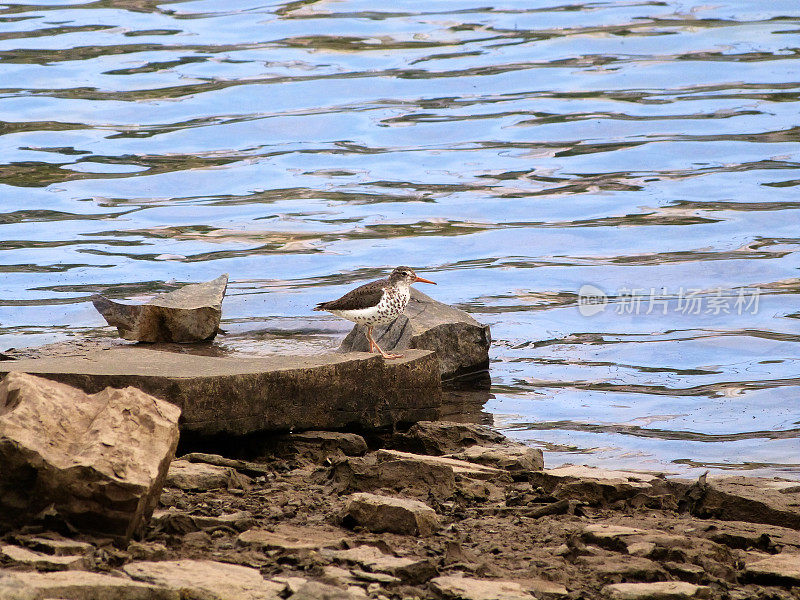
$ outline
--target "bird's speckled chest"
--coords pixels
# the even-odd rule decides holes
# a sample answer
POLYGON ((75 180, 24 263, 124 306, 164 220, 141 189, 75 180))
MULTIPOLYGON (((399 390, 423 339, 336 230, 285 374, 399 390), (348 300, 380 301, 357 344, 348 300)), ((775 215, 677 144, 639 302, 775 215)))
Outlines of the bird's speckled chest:
POLYGON ((406 287, 390 287, 384 288, 384 293, 380 301, 376 307, 375 324, 390 322, 395 319, 403 313, 410 299, 410 290, 406 287))

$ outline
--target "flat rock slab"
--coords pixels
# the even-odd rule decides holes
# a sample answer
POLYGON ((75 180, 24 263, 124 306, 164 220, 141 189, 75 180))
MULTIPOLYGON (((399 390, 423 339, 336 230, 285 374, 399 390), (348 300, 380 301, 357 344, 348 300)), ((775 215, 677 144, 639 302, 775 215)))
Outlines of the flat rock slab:
MULTIPOLYGON (((404 315, 387 325, 374 328, 373 337, 386 352, 396 352, 414 348, 435 351, 439 355, 441 376, 445 379, 488 369, 488 352, 491 341, 490 326, 483 325, 465 312, 431 298, 418 290, 411 288, 411 298, 404 315)), ((339 349, 341 352, 368 351, 369 347, 365 327, 356 325, 343 341, 339 349)))
POLYGON ((123 577, 80 571, 62 571, 49 573, 19 572, 9 575, 1 581, 5 582, 9 580, 34 590, 39 594, 38 598, 56 598, 67 600, 181 600, 180 592, 152 583, 139 582, 123 577))
POLYGON ((265 580, 257 569, 236 565, 207 560, 184 560, 151 562, 147 561, 129 563, 123 567, 124 572, 135 580, 158 585, 178 593, 181 598, 201 598, 211 600, 282 600, 282 594, 287 587, 283 584, 265 580))
POLYGON ((449 600, 532 600, 536 597, 520 583, 515 581, 501 580, 495 579, 491 580, 457 576, 441 576, 431 580, 431 586, 441 596, 449 600))
POLYGON ((29 567, 39 570, 46 571, 79 570, 84 568, 88 565, 84 556, 55 556, 38 552, 18 546, 9 544, 0 545, 0 558, 5 562, 12 564, 29 567))
POLYGON ((218 331, 221 318, 221 306, 228 282, 228 275, 224 274, 211 281, 186 285, 172 292, 157 295, 145 304, 129 305, 113 301, 101 295, 92 296, 92 303, 110 325, 117 327, 120 336, 124 339, 143 342, 169 342, 190 343, 213 339, 218 331))
POLYGON ((7 375, 0 384, 0 521, 17 525, 36 519, 38 513, 49 507, 62 519, 78 530, 100 533, 127 540, 142 527, 157 503, 168 468, 178 442, 179 408, 134 388, 108 389, 89 394, 70 386, 27 374, 14 372, 7 375))
POLYGON ((21 371, 70 384, 92 394, 109 386, 117 388, 133 386, 182 408, 181 431, 208 435, 220 433, 243 434, 259 431, 283 431, 291 429, 335 429, 355 425, 366 429, 437 418, 442 399, 438 362, 434 354, 423 350, 408 350, 403 359, 385 361, 375 354, 328 354, 316 356, 215 357, 160 351, 137 345, 57 357, 0 361, 0 372, 21 371))
POLYGON ((760 583, 784 585, 800 586, 800 553, 783 552, 779 554, 746 563, 745 576, 749 579, 760 583))
POLYGON ((286 524, 278 524, 273 530, 259 529, 249 529, 238 535, 237 542, 243 546, 249 546, 265 550, 276 550, 286 553, 305 553, 319 550, 323 548, 336 548, 341 545, 343 538, 341 530, 337 531, 326 531, 318 527, 303 527, 286 524))
POLYGON ((708 587, 695 585, 690 583, 669 581, 669 582, 635 583, 622 583, 609 585, 603 588, 604 593, 613 600, 679 600, 689 598, 705 598, 710 597, 712 591, 708 587))

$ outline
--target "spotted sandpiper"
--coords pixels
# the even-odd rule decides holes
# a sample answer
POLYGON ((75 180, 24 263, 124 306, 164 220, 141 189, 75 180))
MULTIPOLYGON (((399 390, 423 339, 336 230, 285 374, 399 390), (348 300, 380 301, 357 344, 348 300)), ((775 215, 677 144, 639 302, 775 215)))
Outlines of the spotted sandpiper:
POLYGON ((370 352, 377 350, 385 359, 402 358, 401 354, 385 353, 372 338, 372 330, 375 325, 390 323, 403 313, 410 299, 410 284, 417 282, 435 284, 435 282, 419 277, 409 266, 397 266, 388 277, 371 282, 355 288, 338 299, 320 303, 312 310, 319 311, 327 311, 335 315, 367 327, 367 338, 370 344, 370 352))

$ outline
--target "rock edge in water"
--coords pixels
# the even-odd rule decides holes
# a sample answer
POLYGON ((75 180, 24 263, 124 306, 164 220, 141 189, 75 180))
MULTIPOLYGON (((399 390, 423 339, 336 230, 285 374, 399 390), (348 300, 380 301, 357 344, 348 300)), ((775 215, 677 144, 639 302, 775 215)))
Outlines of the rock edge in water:
POLYGON ((98 294, 92 297, 93 304, 109 325, 117 327, 119 334, 123 339, 142 342, 169 342, 188 343, 212 340, 218 332, 221 318, 221 306, 227 287, 228 275, 224 274, 211 281, 186 285, 174 291, 158 295, 144 304, 132 305, 116 302, 98 294))

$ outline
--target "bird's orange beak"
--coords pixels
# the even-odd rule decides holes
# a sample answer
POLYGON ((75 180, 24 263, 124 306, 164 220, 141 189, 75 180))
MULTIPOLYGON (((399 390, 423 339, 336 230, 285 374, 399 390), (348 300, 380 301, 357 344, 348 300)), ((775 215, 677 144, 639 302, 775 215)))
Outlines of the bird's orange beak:
POLYGON ((436 282, 417 276, 414 281, 416 284, 416 282, 420 282, 432 284, 436 285, 436 282))

